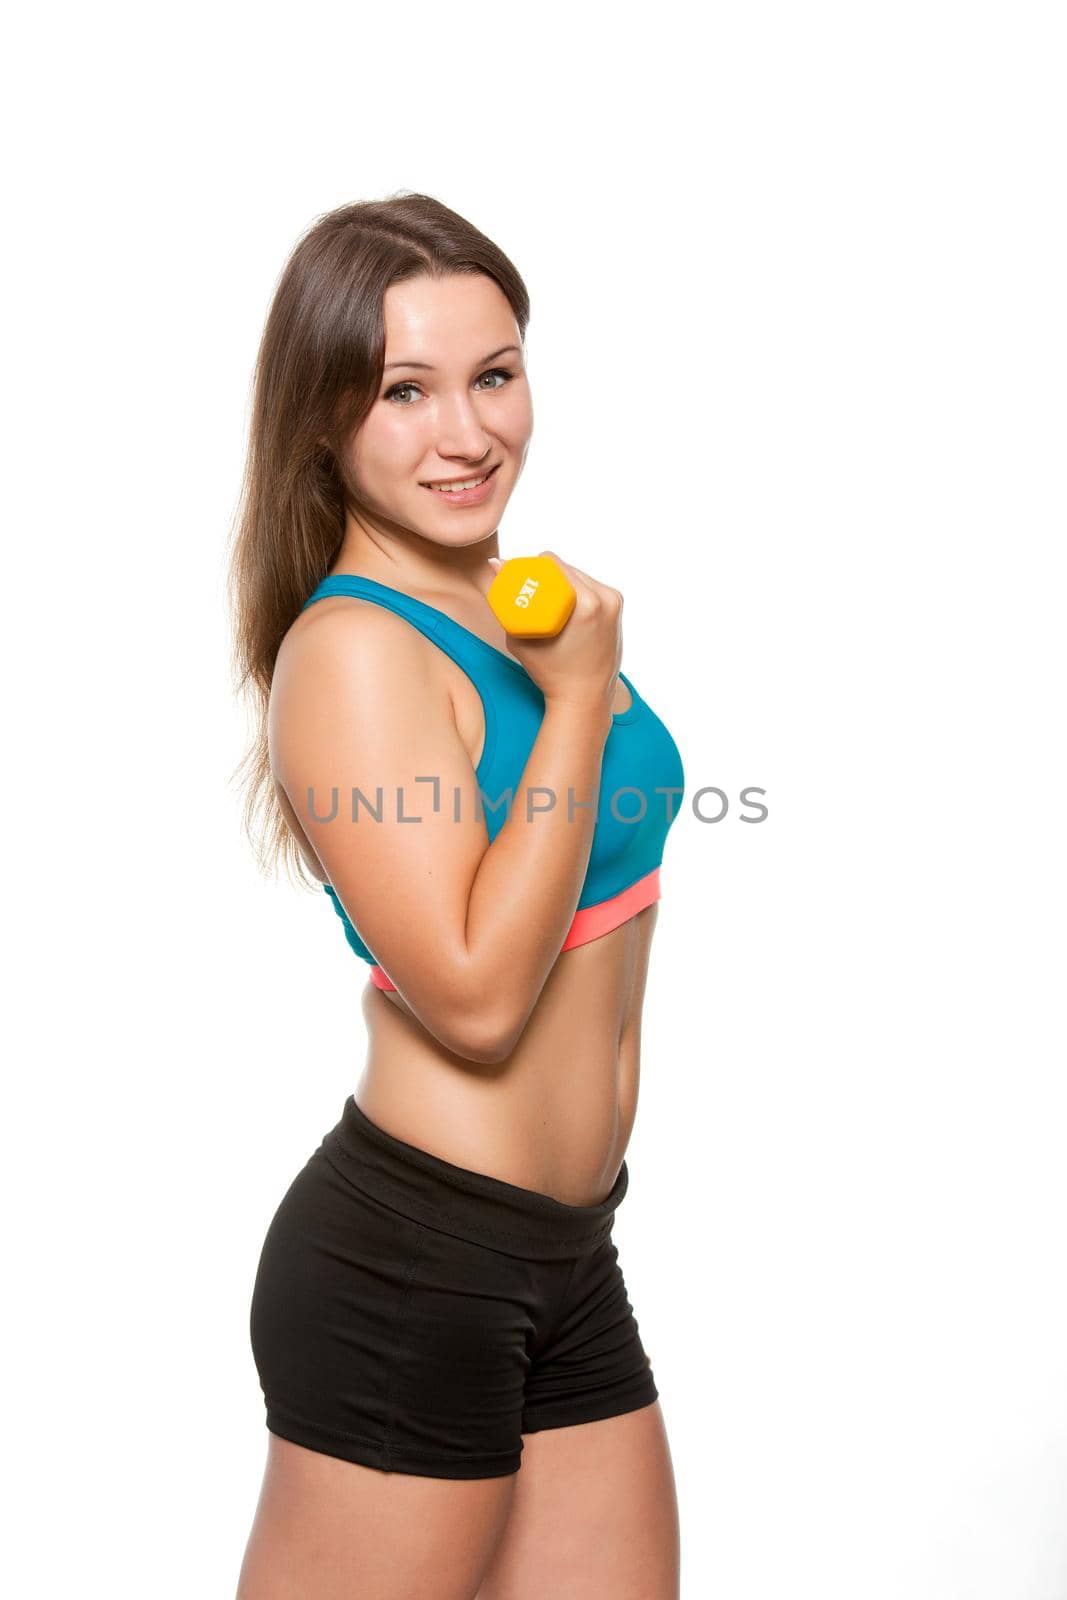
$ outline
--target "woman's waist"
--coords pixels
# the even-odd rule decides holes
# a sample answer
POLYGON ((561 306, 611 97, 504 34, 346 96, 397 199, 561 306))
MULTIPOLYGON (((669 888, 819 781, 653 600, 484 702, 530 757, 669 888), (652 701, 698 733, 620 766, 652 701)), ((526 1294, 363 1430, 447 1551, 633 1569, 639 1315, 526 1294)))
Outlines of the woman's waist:
POLYGON ((612 1181, 625 1154, 636 1111, 644 988, 658 906, 652 905, 606 936, 559 955, 511 1055, 489 1064, 466 1061, 440 1043, 397 993, 365 985, 363 1005, 369 1044, 364 1081, 367 1095, 400 1138, 404 1125, 420 1136, 408 1138, 461 1166, 488 1171, 513 1183, 577 1203, 612 1181))
POLYGON ((517 1052, 507 1064, 457 1066, 454 1055, 412 1048, 410 1041, 399 1050, 373 1039, 356 1097, 365 1114, 395 1137, 452 1163, 574 1205, 595 1204, 610 1190, 624 1158, 636 1111, 637 1085, 636 1059, 625 1044, 604 1051, 571 1042, 567 1049, 517 1052))

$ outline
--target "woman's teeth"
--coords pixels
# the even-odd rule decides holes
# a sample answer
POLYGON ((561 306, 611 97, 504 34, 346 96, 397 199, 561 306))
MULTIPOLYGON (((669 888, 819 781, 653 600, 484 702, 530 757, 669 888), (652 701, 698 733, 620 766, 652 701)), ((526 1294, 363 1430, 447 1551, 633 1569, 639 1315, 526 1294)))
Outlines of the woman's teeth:
POLYGON ((478 478, 448 485, 430 485, 439 492, 446 493, 454 493, 472 489, 485 481, 489 474, 478 478))

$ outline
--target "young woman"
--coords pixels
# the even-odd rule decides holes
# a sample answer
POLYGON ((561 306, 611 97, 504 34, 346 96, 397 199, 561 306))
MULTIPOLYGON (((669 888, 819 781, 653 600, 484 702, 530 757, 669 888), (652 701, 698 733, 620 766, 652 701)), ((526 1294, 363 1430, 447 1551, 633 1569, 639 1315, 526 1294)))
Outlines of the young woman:
POLYGON ((430 196, 407 194, 326 214, 298 243, 278 284, 258 357, 245 491, 231 568, 238 664, 262 711, 248 800, 270 816, 272 849, 322 885, 354 954, 371 967, 362 1002, 370 1049, 358 1089, 283 1197, 264 1241, 251 1303, 251 1339, 270 1430, 265 1478, 239 1581, 238 1600, 474 1600, 543 1600, 545 1594, 673 1600, 678 1590, 678 1513, 659 1397, 610 1234, 629 1179, 624 1157, 636 1110, 643 999, 664 846, 685 782, 676 743, 621 668, 621 594, 556 556, 578 595, 573 615, 551 640, 509 636, 487 603, 503 512, 522 471, 533 427, 524 356, 529 297, 511 262, 478 230, 430 196))

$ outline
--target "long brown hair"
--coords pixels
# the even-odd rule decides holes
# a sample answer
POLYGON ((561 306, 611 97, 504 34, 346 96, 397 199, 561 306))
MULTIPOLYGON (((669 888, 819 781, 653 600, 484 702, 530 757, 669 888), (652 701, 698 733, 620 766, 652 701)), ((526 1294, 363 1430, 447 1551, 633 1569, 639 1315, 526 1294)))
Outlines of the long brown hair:
POLYGON ((326 574, 341 545, 351 488, 343 479, 339 461, 344 445, 375 403, 383 376, 385 347, 384 296, 388 286, 422 275, 483 274, 494 280, 508 300, 523 339, 529 318, 529 296, 520 275, 501 250, 469 222, 428 194, 399 191, 383 200, 352 203, 320 216, 303 232, 280 274, 265 323, 254 370, 247 450, 239 500, 232 527, 227 583, 235 693, 251 695, 257 728, 253 743, 236 769, 245 790, 243 823, 262 871, 284 862, 291 876, 312 887, 302 856, 279 805, 270 768, 267 732, 271 681, 281 641, 310 594, 326 574))

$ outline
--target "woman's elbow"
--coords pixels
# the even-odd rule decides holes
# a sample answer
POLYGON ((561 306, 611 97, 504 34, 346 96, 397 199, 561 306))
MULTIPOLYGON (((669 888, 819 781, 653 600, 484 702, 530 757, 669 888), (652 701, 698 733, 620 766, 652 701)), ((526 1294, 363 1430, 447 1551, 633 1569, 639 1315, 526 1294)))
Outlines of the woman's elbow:
POLYGON ((460 1056, 480 1064, 495 1065, 505 1062, 513 1053, 525 1024, 525 1017, 518 1021, 514 1008, 500 994, 487 994, 484 985, 458 982, 450 989, 448 1004, 438 1010, 452 1049, 460 1056))
POLYGON ((513 1052, 522 1028, 516 1028, 512 1020, 497 1013, 493 1008, 475 1003, 458 1007, 450 1013, 446 1026, 454 1053, 479 1064, 496 1065, 505 1062, 513 1052))
POLYGON ((429 985, 422 981, 402 986, 404 999, 420 1023, 448 1050, 459 1058, 483 1065, 498 1065, 511 1057, 525 1026, 526 1016, 518 1017, 516 1006, 499 992, 499 983, 489 986, 475 975, 457 970, 445 971, 442 963, 429 985))

